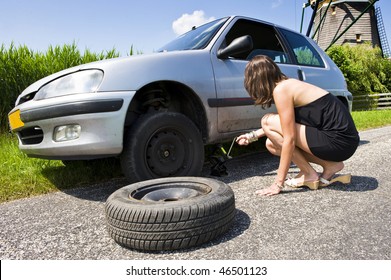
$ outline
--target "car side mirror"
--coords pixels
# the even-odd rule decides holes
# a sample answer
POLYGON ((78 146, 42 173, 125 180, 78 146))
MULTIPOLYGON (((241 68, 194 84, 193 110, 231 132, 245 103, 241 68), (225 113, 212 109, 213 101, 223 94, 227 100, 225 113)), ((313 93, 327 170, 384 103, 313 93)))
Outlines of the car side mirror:
POLYGON ((251 36, 249 35, 244 35, 246 36, 239 37, 235 39, 226 47, 222 49, 218 50, 217 57, 220 59, 227 59, 228 57, 248 51, 252 50, 253 46, 253 41, 251 36))

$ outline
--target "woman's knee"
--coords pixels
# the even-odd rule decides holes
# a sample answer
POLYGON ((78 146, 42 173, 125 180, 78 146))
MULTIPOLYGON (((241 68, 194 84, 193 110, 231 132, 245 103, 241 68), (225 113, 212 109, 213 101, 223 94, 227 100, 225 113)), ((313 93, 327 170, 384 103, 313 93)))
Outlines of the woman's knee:
POLYGON ((277 120, 279 124, 279 122, 278 118, 279 118, 278 114, 269 113, 269 114, 264 115, 261 120, 261 127, 265 130, 275 129, 277 124, 277 120))
POLYGON ((281 148, 277 146, 268 138, 266 141, 265 145, 268 151, 274 155, 280 156, 281 152, 281 148))

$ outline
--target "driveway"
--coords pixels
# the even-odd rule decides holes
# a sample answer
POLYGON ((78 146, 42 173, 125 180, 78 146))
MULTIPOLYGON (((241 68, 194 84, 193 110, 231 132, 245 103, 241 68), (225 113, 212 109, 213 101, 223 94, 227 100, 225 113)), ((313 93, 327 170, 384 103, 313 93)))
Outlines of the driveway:
MULTIPOLYGON (((193 249, 172 252, 152 253, 138 252, 121 247, 113 241, 106 231, 104 208, 105 201, 111 193, 125 184, 124 179, 116 179, 107 183, 0 204, 0 259, 131 259, 135 260, 210 259, 284 259, 369 259, 374 260, 391 258, 391 184, 388 177, 391 164, 391 126, 360 132, 361 143, 355 155, 345 163, 345 172, 352 172, 352 183, 346 186, 338 185, 315 191, 304 189, 287 189, 280 195, 272 197, 258 197, 253 194, 256 189, 268 186, 273 181, 279 160, 265 152, 238 157, 227 163, 229 176, 218 178, 231 186, 235 193, 237 212, 234 227, 229 232, 218 239, 193 249)), ((209 176, 209 169, 206 165, 202 176, 209 176)), ((292 173, 298 170, 292 166, 292 173)))

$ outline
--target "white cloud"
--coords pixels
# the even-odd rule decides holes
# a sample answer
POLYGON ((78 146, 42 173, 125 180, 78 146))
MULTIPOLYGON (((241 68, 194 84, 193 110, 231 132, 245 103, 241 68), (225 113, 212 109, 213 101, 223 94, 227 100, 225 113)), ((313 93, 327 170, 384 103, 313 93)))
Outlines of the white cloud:
POLYGON ((277 8, 283 4, 283 1, 281 0, 274 0, 272 4, 272 8, 274 9, 277 8))
POLYGON ((196 10, 191 14, 186 14, 188 13, 183 14, 180 18, 176 19, 172 24, 173 31, 178 35, 179 35, 191 30, 192 27, 195 26, 197 27, 203 24, 211 21, 215 19, 214 17, 207 18, 204 11, 200 10, 196 10))

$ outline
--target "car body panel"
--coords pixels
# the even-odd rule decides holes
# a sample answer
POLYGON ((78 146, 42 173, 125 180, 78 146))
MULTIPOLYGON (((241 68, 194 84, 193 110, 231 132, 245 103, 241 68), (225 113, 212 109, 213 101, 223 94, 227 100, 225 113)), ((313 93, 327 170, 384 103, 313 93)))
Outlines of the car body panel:
POLYGON ((26 141, 33 136, 33 132, 25 136, 21 133, 18 134, 19 140, 19 146, 23 152, 32 157, 46 158, 51 159, 87 159, 103 157, 110 155, 120 154, 122 150, 124 125, 127 108, 135 91, 124 91, 120 92, 107 92, 99 94, 99 98, 92 94, 78 94, 77 102, 80 103, 94 104, 92 111, 88 112, 78 112, 73 95, 43 100, 26 102, 16 107, 20 112, 21 119, 25 125, 14 130, 15 132, 26 131, 36 131, 42 133, 42 142, 35 144, 24 144, 23 138, 26 137, 26 141), (80 138, 74 140, 63 142, 57 142, 53 140, 53 131, 57 126, 76 124, 81 125, 82 131, 80 138), (99 108, 95 109, 98 102, 113 101, 112 96, 115 96, 116 106, 105 110, 99 108), (64 106, 64 104, 70 104, 75 108, 71 113, 60 115, 62 111, 58 110, 58 106, 64 106), (51 115, 57 115, 53 117, 48 117, 51 115))

